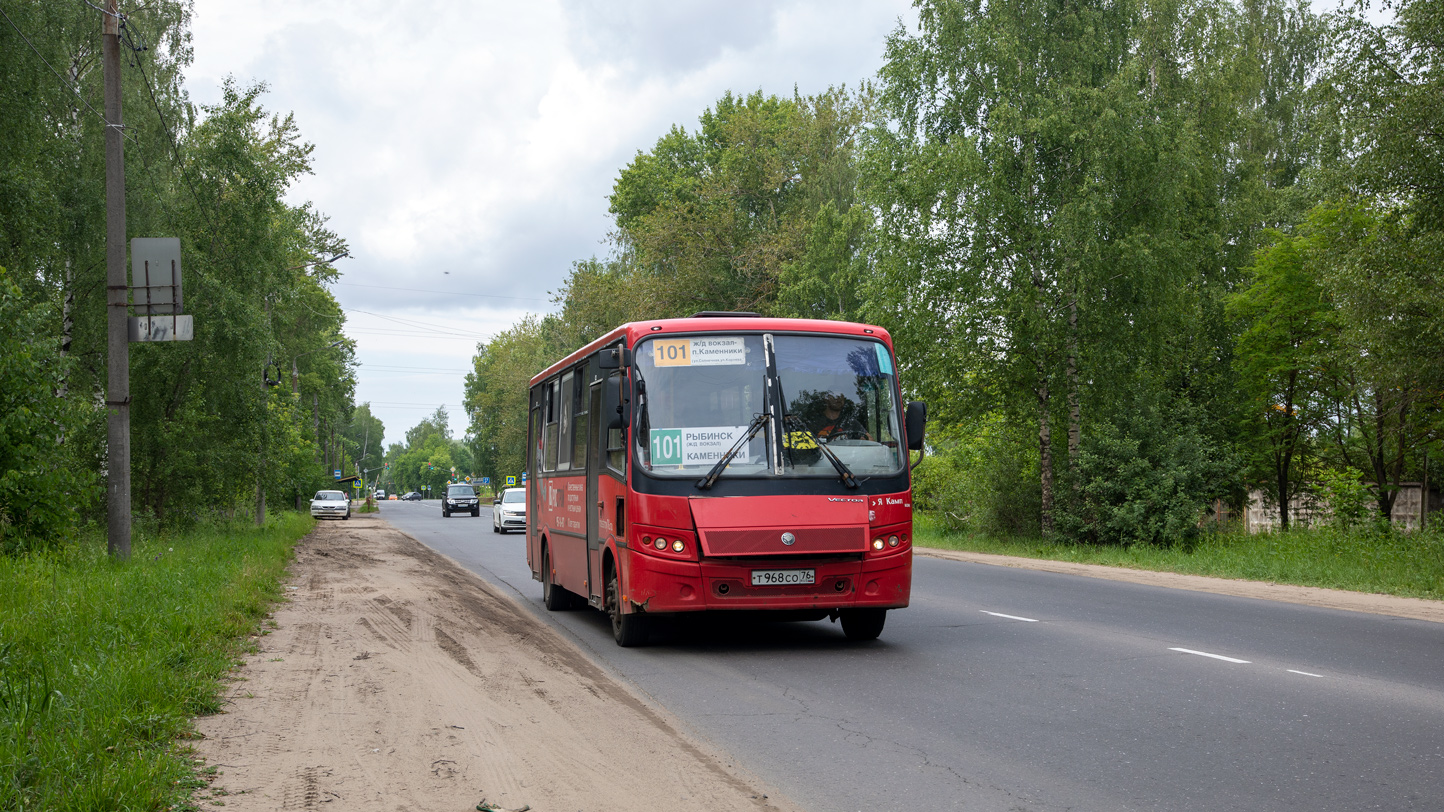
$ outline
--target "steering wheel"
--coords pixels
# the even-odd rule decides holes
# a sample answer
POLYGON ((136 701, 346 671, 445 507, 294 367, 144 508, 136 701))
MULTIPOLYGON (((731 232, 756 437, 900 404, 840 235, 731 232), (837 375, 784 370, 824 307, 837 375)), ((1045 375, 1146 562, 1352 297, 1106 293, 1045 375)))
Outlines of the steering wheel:
POLYGON ((829 444, 839 441, 857 441, 872 442, 872 438, 864 430, 855 427, 853 428, 845 428, 835 431, 826 438, 829 444))

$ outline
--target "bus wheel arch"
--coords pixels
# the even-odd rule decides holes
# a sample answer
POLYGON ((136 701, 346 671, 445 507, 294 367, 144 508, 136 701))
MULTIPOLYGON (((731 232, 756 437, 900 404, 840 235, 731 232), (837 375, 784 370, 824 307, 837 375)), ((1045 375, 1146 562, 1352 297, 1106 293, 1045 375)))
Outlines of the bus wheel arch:
POLYGON ((644 645, 648 636, 649 619, 645 613, 639 612, 626 613, 622 611, 623 598, 616 561, 609 549, 603 560, 603 570, 605 581, 603 606, 610 619, 615 642, 622 647, 632 647, 644 645))
POLYGON ((539 542, 540 554, 541 577, 543 592, 543 602, 546 609, 550 611, 564 611, 575 608, 578 602, 576 597, 564 588, 555 583, 551 556, 547 537, 543 535, 539 542))

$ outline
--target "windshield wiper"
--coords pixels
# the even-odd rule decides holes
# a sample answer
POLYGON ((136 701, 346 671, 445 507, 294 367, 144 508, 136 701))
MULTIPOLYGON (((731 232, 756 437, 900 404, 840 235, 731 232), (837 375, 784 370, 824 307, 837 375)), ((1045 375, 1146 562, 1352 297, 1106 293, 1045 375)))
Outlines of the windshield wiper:
POLYGON ((715 483, 727 465, 756 434, 762 427, 769 424, 772 416, 770 412, 765 412, 755 416, 748 429, 747 433, 741 438, 722 456, 705 477, 697 481, 695 486, 699 489, 704 490, 710 489, 715 483))
POLYGON ((806 434, 817 446, 822 453, 839 473, 845 486, 850 489, 855 489, 860 486, 849 467, 828 448, 826 443, 822 442, 816 435, 805 426, 799 418, 790 414, 784 417, 784 424, 806 434))

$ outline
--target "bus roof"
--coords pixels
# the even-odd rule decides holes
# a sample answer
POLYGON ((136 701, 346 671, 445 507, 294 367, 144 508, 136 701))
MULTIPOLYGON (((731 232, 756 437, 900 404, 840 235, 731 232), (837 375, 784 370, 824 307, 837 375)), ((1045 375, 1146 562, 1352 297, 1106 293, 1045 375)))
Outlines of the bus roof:
POLYGON ((529 383, 533 386, 624 337, 627 347, 633 347, 641 339, 651 335, 741 332, 805 332, 863 336, 876 338, 892 349, 890 334, 883 328, 874 325, 830 320, 778 318, 738 315, 734 316, 712 316, 640 321, 623 324, 558 361, 533 377, 529 383))

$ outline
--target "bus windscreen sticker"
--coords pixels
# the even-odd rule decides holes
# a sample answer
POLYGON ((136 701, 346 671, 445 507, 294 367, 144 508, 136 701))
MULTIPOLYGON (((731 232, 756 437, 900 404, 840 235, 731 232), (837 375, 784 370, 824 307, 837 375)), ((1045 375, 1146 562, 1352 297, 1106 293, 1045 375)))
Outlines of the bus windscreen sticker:
POLYGON ((697 338, 662 339, 653 340, 654 363, 657 367, 742 365, 746 363, 744 338, 740 337, 701 337, 697 338))
MULTIPOLYGON (((691 466, 714 465, 748 430, 747 426, 729 427, 694 427, 674 429, 651 429, 651 464, 655 466, 666 465, 686 465, 691 466)), ((745 444, 733 458, 732 462, 749 462, 749 449, 745 444)))
POLYGON ((886 375, 892 375, 893 371, 890 358, 886 347, 880 343, 875 343, 875 347, 880 373, 886 375))

